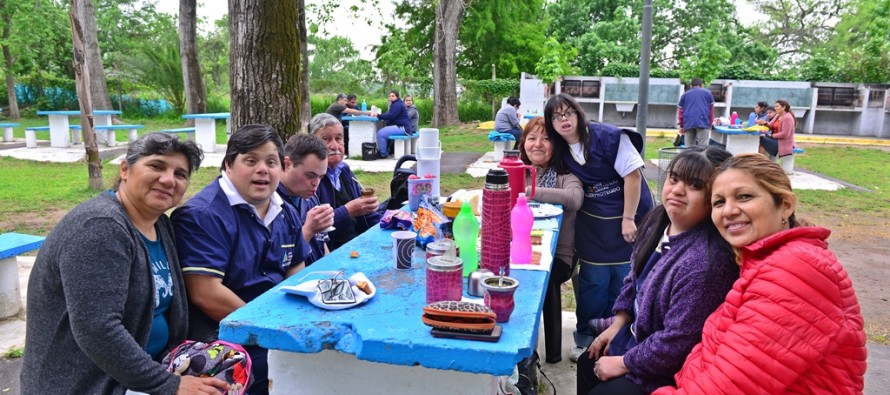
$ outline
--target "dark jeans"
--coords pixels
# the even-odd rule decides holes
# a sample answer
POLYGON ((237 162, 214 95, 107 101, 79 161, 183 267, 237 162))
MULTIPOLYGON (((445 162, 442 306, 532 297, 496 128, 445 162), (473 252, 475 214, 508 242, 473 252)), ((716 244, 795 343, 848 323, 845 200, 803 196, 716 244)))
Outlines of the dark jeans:
POLYGON ((620 293, 623 281, 629 272, 630 264, 604 265, 597 265, 580 263, 579 287, 576 311, 577 320, 575 335, 576 346, 587 348, 596 334, 592 332, 589 326, 589 320, 596 318, 607 318, 613 315, 611 310, 614 303, 620 293))
POLYGON ((579 358, 577 362, 577 394, 582 395, 642 395, 646 394, 634 383, 625 376, 618 377, 604 382, 597 379, 593 371, 594 366, 594 362, 588 358, 588 353, 585 351, 579 358))
POLYGON ((570 279, 575 267, 555 257, 553 264, 546 291, 543 309, 543 316, 545 340, 545 360, 549 363, 556 363, 561 360, 562 350, 561 335, 562 331, 561 288, 561 284, 570 279))
POLYGON ((247 391, 247 395, 269 395, 268 367, 267 357, 268 355, 268 349, 263 348, 256 346, 243 346, 250 356, 252 365, 251 372, 251 381, 247 391))

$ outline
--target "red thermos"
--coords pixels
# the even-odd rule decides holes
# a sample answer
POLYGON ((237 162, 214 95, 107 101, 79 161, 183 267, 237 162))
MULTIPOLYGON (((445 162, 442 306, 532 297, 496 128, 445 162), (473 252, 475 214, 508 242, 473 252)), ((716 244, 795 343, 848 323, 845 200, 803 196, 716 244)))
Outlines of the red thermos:
POLYGON ((493 273, 499 273, 503 267, 505 275, 509 275, 511 236, 511 218, 510 203, 511 189, 509 184, 507 171, 501 169, 492 169, 487 172, 482 201, 482 224, 481 267, 489 270, 493 273))
POLYGON ((536 179, 536 172, 534 166, 526 165, 519 159, 519 150, 505 150, 503 160, 497 165, 507 171, 509 179, 510 191, 510 210, 514 206, 519 193, 525 193, 527 184, 531 186, 530 194, 526 197, 530 199, 535 197, 536 179))

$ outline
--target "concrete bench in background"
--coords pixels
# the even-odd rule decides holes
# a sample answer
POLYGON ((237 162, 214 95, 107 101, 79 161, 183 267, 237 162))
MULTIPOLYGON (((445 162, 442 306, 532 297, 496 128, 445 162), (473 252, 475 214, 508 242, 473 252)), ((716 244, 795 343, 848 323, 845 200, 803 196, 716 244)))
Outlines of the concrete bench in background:
POLYGON ((116 139, 115 132, 118 130, 128 130, 128 142, 134 142, 137 138, 137 129, 143 129, 145 125, 138 125, 133 124, 129 125, 102 125, 94 126, 97 136, 105 132, 105 138, 106 146, 113 147, 116 145, 116 139))
POLYGON ((13 128, 21 125, 18 123, 0 123, 0 128, 2 128, 4 132, 3 135, 3 142, 13 142, 13 128))
POLYGON ((45 239, 44 237, 17 233, 5 233, 0 235, 0 319, 15 316, 22 310, 21 295, 16 256, 39 249, 42 245, 45 239))

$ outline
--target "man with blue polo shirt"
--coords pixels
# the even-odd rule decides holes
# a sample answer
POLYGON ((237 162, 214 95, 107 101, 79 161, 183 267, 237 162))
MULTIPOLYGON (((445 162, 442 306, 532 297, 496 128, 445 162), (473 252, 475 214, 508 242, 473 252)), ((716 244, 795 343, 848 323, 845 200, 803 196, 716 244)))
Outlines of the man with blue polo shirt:
POLYGON ((327 167, 326 177, 322 178, 316 193, 320 202, 330 204, 334 209, 334 226, 336 230, 328 233, 330 238, 327 245, 331 252, 379 223, 381 216, 377 211, 379 203, 375 196, 363 196, 363 188, 348 165, 343 160, 344 141, 342 125, 332 116, 326 113, 320 113, 314 117, 310 123, 310 132, 321 139, 328 148, 327 167))
POLYGON ((679 134, 685 136, 685 144, 687 147, 697 145, 709 145, 709 135, 714 117, 714 100, 713 96, 709 90, 703 88, 703 82, 701 78, 693 78, 690 83, 690 89, 682 95, 678 104, 678 116, 679 134))
MULTIPOLYGON (((334 224, 334 209, 329 205, 320 206, 316 193, 322 178, 326 176, 328 149, 323 141, 313 134, 307 134, 299 133, 291 136, 285 145, 284 170, 278 189, 279 195, 298 212, 303 223, 302 232, 304 238, 312 248, 311 254, 305 261, 306 267, 327 254, 326 242, 329 238, 326 230, 334 224)), ((310 121, 310 133, 312 132, 312 125, 310 121)), ((319 117, 319 113, 313 120, 319 117)))
MULTIPOLYGON (((302 236, 302 224, 296 211, 275 192, 282 173, 283 149, 281 140, 271 127, 264 125, 247 125, 232 134, 222 165, 221 177, 212 182, 173 213, 172 218, 177 241, 177 249, 190 302, 190 338, 196 340, 211 340, 217 337, 219 321, 237 309, 303 268, 310 249, 302 236)), ((248 391, 251 395, 268 393, 268 367, 266 359, 267 350, 256 346, 246 346, 252 360, 252 384, 248 391)))

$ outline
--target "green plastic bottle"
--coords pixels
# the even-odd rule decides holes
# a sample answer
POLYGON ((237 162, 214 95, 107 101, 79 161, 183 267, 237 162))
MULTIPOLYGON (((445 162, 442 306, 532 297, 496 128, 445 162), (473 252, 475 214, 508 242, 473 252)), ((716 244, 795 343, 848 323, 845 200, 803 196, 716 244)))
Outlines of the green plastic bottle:
POLYGON ((455 218, 452 229, 456 242, 460 249, 460 257, 463 262, 463 276, 466 277, 478 268, 478 256, 476 248, 479 231, 479 223, 473 212, 472 208, 469 203, 464 201, 458 214, 455 218))

